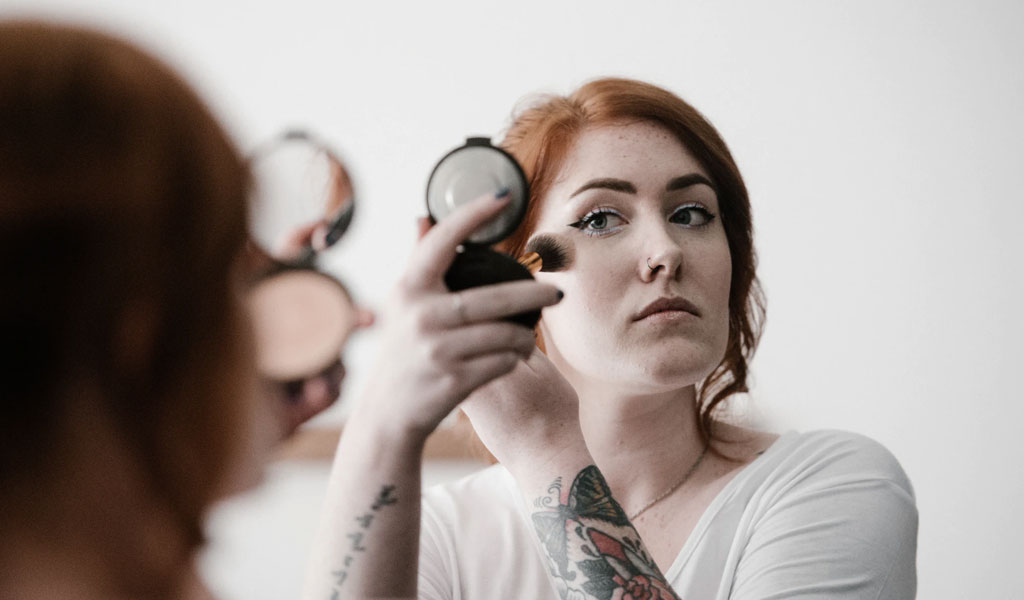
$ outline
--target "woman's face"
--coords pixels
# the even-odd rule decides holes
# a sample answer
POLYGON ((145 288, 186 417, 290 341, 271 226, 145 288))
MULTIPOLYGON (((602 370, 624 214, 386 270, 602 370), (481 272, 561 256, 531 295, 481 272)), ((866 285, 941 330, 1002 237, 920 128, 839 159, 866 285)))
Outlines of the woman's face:
POLYGON ((674 135, 654 123, 635 123, 589 128, 580 135, 549 192, 543 197, 536 234, 555 234, 574 250, 575 258, 566 271, 538 274, 538 278, 556 285, 566 293, 559 305, 545 309, 541 326, 549 356, 575 386, 599 385, 638 393, 664 391, 696 383, 712 371, 724 354, 728 336, 728 307, 732 262, 720 215, 718 199, 707 172, 674 135))

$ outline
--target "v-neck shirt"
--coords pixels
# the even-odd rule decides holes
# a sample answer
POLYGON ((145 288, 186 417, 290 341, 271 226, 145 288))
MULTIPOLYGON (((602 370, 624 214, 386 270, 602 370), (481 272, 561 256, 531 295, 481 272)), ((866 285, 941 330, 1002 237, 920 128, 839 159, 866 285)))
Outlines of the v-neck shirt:
MULTIPOLYGON (((777 598, 904 599, 916 596, 917 513, 912 486, 896 459, 882 445, 862 435, 834 430, 783 433, 769 448, 741 469, 710 502, 664 576, 681 600, 737 600, 777 598)), ((419 597, 427 600, 512 599, 556 599, 560 597, 513 476, 503 467, 496 464, 453 483, 436 486, 424 493, 420 556, 419 597)))

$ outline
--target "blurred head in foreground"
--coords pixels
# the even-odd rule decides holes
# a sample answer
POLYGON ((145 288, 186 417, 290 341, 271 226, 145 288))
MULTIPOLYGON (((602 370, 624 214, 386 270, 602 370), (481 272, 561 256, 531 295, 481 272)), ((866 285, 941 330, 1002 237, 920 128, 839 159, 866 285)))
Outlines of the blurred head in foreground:
POLYGON ((0 438, 5 441, 0 470, 0 597, 164 597, 176 595, 202 537, 200 523, 205 508, 218 497, 255 479, 272 426, 266 409, 257 399, 248 319, 243 308, 241 259, 247 235, 248 170, 242 157, 199 97, 172 69, 128 43, 85 29, 34 22, 0 22, 0 329, 7 350, 0 362, 0 438))

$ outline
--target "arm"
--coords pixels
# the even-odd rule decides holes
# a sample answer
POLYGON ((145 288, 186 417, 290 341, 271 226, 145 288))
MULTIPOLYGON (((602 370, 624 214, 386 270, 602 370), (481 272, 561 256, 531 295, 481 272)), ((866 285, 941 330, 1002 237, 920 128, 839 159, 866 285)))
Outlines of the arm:
POLYGON ((541 353, 537 352, 517 366, 513 373, 478 390, 463 407, 486 446, 510 472, 516 481, 554 585, 561 598, 584 599, 634 598, 669 599, 677 598, 648 552, 638 534, 615 499, 587 449, 578 420, 578 403, 575 392, 541 353))
POLYGON ((523 495, 530 504, 531 520, 549 564, 551 576, 561 597, 605 600, 624 597, 660 599, 674 599, 678 598, 647 551, 639 535, 611 494, 608 486, 597 467, 587 463, 589 456, 581 453, 573 460, 566 456, 551 466, 550 473, 562 472, 545 486, 539 477, 516 479, 524 482, 523 495))
POLYGON ((366 388, 344 430, 332 470, 322 524, 309 567, 304 597, 309 600, 330 600, 342 598, 413 598, 416 592, 420 505, 420 468, 425 440, 442 419, 475 388, 508 372, 534 348, 531 330, 500 320, 504 316, 553 304, 560 298, 556 288, 529 280, 448 293, 442 279, 460 241, 506 205, 492 198, 479 200, 456 212, 424 235, 404 276, 383 313, 380 354, 366 388))
POLYGON ((354 597, 379 597, 412 598, 416 595, 415 580, 419 526, 420 463, 422 455, 422 440, 412 436, 385 436, 377 425, 365 417, 354 415, 346 424, 344 435, 340 441, 330 477, 324 513, 308 570, 304 598, 326 600, 354 597))

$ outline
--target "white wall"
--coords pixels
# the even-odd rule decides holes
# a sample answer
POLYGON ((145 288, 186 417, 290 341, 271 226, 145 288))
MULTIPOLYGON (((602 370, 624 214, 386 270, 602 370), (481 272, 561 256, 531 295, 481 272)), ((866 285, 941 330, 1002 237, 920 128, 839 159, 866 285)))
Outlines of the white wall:
MULTIPOLYGON (((1024 503, 1024 447, 1016 437, 1024 412, 1017 383, 1024 323, 1020 310, 1024 169, 1024 5, 1012 2, 891 2, 551 2, 349 2, 302 0, 271 3, 201 0, 144 3, 136 0, 0 0, 0 15, 28 11, 98 22, 143 42, 182 68, 214 104, 244 146, 291 123, 309 125, 338 145, 350 160, 359 184, 359 214, 331 265, 368 305, 381 302, 411 247, 427 176, 435 160, 468 133, 498 133, 518 98, 534 90, 564 92, 594 75, 615 74, 648 79, 680 93, 708 115, 730 144, 751 189, 763 281, 769 298, 768 329, 754 366, 756 403, 782 428, 838 427, 862 432, 881 440, 899 457, 916 487, 921 516, 919 571, 921 598, 1024 597, 1016 543, 1024 534, 1016 508, 1024 503)), ((349 395, 357 391, 374 342, 370 332, 351 347, 349 395)))

